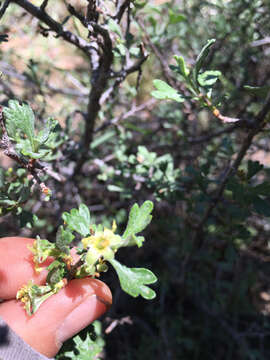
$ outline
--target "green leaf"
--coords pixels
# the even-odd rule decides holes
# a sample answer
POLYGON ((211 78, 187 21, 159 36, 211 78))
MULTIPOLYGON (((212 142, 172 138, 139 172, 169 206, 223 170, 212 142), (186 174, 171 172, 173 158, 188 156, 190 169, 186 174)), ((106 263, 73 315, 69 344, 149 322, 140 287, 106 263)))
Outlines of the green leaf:
POLYGON ((144 230, 151 221, 152 219, 152 215, 150 215, 153 209, 153 203, 150 201, 145 201, 140 208, 138 204, 134 204, 131 209, 129 215, 128 223, 125 231, 122 237, 127 241, 127 246, 137 244, 138 247, 142 246, 143 237, 136 237, 136 234, 144 230))
POLYGON ((182 14, 177 13, 170 9, 169 10, 169 23, 171 24, 175 24, 186 20, 186 16, 182 14))
POLYGON ((28 211, 24 210, 23 209, 21 213, 17 215, 20 223, 20 227, 22 228, 28 225, 32 227, 35 221, 35 215, 28 211))
POLYGON ((38 134, 36 138, 36 142, 37 141, 39 145, 45 144, 49 138, 49 137, 55 128, 58 123, 58 121, 50 117, 46 122, 45 125, 44 129, 41 130, 38 134))
POLYGON ((44 262, 49 256, 53 256, 55 253, 55 244, 45 239, 40 239, 39 235, 38 237, 37 235, 36 244, 36 248, 32 248, 31 250, 33 253, 36 260, 40 263, 44 262))
POLYGON ((36 151, 35 146, 35 140, 34 123, 35 119, 34 114, 31 108, 28 104, 22 104, 21 106, 17 100, 10 100, 8 103, 9 107, 4 107, 4 113, 6 120, 6 125, 7 131, 9 136, 15 139, 19 136, 18 131, 19 130, 26 135, 29 140, 31 145, 32 151, 36 151))
POLYGON ((156 282, 157 280, 156 276, 149 270, 144 268, 129 268, 121 264, 115 260, 110 260, 111 265, 113 266, 119 278, 121 287, 125 292, 134 297, 138 297, 140 294, 144 298, 149 300, 155 298, 156 294, 153 290, 145 285, 151 284, 156 282))
POLYGON ((244 89, 245 90, 251 94, 254 95, 265 98, 269 94, 270 90, 270 85, 268 85, 260 87, 253 87, 245 84, 244 89))
POLYGON ((58 229, 56 236, 56 247, 60 250, 66 254, 69 254, 69 246, 68 246, 72 241, 74 239, 74 235, 68 230, 65 230, 61 225, 58 229))
POLYGON ((34 284, 31 294, 30 299, 25 305, 26 305, 26 310, 28 314, 29 315, 33 315, 38 309, 45 300, 46 300, 55 293, 51 288, 50 286, 36 286, 38 289, 39 290, 34 291, 35 286, 34 284), (44 295, 38 295, 40 291, 40 288, 43 288, 45 293, 44 295))
POLYGON ((75 351, 69 351, 64 353, 65 358, 69 358, 75 360, 97 360, 101 359, 97 357, 101 352, 105 345, 105 342, 101 336, 100 323, 99 321, 96 321, 92 324, 94 328, 93 340, 88 332, 85 340, 82 340, 80 336, 78 335, 72 339, 75 343, 75 351))
POLYGON ((141 0, 135 0, 134 2, 134 6, 139 9, 142 9, 147 3, 147 1, 141 0))
POLYGON ((249 160, 248 163, 248 168, 247 179, 250 179, 265 167, 258 161, 253 161, 249 160))
POLYGON ((122 32, 121 28, 118 24, 117 22, 112 19, 109 19, 108 24, 108 28, 111 32, 115 32, 119 37, 122 37, 122 32))
POLYGON ((12 206, 16 205, 17 202, 13 200, 9 199, 9 198, 6 194, 2 193, 0 193, 0 206, 12 206))
POLYGON ((270 192, 270 183, 266 181, 267 182, 264 182, 252 188, 252 191, 257 194, 259 195, 268 196, 269 196, 270 192))
POLYGON ((123 189, 118 186, 111 184, 110 183, 107 187, 109 191, 114 192, 122 192, 125 190, 123 189))
POLYGON ((182 95, 179 94, 178 91, 173 88, 165 82, 161 80, 157 79, 156 78, 153 82, 153 83, 157 90, 151 92, 151 95, 156 98, 158 99, 173 100, 181 103, 182 102, 186 101, 185 100, 182 95))
POLYGON ((253 207, 256 212, 261 215, 268 217, 270 217, 270 205, 269 201, 263 199, 259 197, 255 197, 253 201, 253 207))
POLYGON ((193 72, 193 76, 195 81, 197 82, 198 75, 208 54, 210 50, 210 47, 214 44, 216 40, 214 39, 210 39, 212 40, 208 40, 207 44, 205 45, 198 56, 196 60, 195 65, 193 72))
POLYGON ((116 134, 114 130, 113 130, 105 132, 103 135, 102 135, 94 139, 90 146, 90 147, 92 150, 96 148, 102 144, 106 143, 108 140, 116 136, 116 134))
POLYGON ((185 77, 187 77, 189 74, 189 70, 186 65, 183 56, 179 56, 175 55, 174 58, 176 60, 180 74, 184 76, 185 77))
POLYGON ((57 260, 55 260, 47 267, 48 273, 46 280, 49 285, 54 285, 56 284, 64 278, 66 272, 65 263, 57 260))
POLYGON ((86 205, 84 204, 80 204, 79 209, 80 210, 74 209, 71 210, 70 213, 66 212, 63 213, 62 217, 63 219, 70 229, 75 231, 79 233, 84 236, 85 236, 89 235, 90 231, 90 214, 88 209, 86 205))
POLYGON ((206 87, 208 87, 214 85, 218 79, 221 75, 221 73, 220 71, 208 70, 210 71, 206 71, 198 75, 198 82, 201 86, 206 87))

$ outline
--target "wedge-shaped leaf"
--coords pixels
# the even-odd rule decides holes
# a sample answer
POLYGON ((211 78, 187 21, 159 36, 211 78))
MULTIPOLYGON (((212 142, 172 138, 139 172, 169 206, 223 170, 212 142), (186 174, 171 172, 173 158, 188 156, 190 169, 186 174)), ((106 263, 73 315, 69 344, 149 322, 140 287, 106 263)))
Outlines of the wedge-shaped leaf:
POLYGON ((9 136, 15 139, 18 135, 18 130, 25 134, 29 140, 33 151, 35 151, 35 140, 34 123, 35 119, 34 114, 31 108, 28 104, 22 104, 21 106, 17 100, 10 100, 8 103, 8 107, 4 107, 4 113, 6 120, 6 125, 9 136))
POLYGON ((114 32, 120 37, 122 37, 122 32, 121 28, 117 22, 112 19, 109 19, 108 25, 107 25, 109 30, 112 32, 114 32))
POLYGON ((37 143, 35 139, 35 146, 37 150, 38 151, 33 151, 29 140, 27 139, 23 139, 16 145, 16 149, 22 154, 33 159, 39 159, 44 157, 50 153, 51 152, 50 149, 37 149, 37 143))
POLYGON ((269 94, 270 90, 270 85, 259 87, 254 87, 247 85, 245 85, 244 88, 246 91, 254 95, 264 98, 269 94))
POLYGON ((151 95, 157 99, 172 100, 179 102, 184 102, 185 100, 178 92, 178 91, 173 88, 165 82, 161 80, 157 79, 156 78, 153 82, 153 83, 157 90, 151 92, 151 95))
POLYGON ((49 297, 55 293, 51 288, 50 286, 40 286, 40 287, 33 285, 33 289, 29 294, 29 298, 27 302, 25 304, 28 315, 32 315, 36 312, 43 302, 49 298, 49 297), (39 290, 35 290, 34 291, 35 288, 39 290), (40 293, 44 293, 43 295, 40 293))
POLYGON ((187 77, 189 74, 189 70, 186 65, 185 62, 184 58, 181 56, 179 56, 175 55, 174 58, 176 61, 178 66, 179 72, 179 73, 185 77, 187 77))
POLYGON ((258 161, 253 161, 249 160, 248 163, 248 167, 247 178, 250 179, 260 171, 264 169, 264 166, 258 161))
POLYGON ((141 0, 135 0, 134 2, 134 6, 137 8, 141 9, 142 8, 147 4, 147 1, 141 0))
POLYGON ((269 196, 270 192, 270 183, 267 181, 264 182, 252 188, 252 191, 256 194, 265 196, 269 196))
POLYGON ((221 75, 221 72, 219 71, 214 71, 210 70, 212 71, 206 71, 198 75, 198 83, 203 87, 208 87, 214 85, 221 75))
POLYGON ((89 235, 90 229, 90 214, 88 209, 86 205, 84 204, 80 204, 79 209, 73 209, 69 212, 71 213, 65 212, 63 213, 62 217, 63 219, 70 229, 75 231, 79 233, 84 236, 85 236, 89 235))
POLYGON ((29 249, 32 251, 37 262, 40 263, 44 262, 49 256, 53 256, 55 253, 55 244, 48 241, 49 240, 44 239, 40 239, 39 235, 38 237, 37 235, 36 243, 36 245, 29 249))
POLYGON ((156 294, 153 290, 145 285, 151 284, 156 282, 157 280, 156 276, 149 270, 144 268, 129 268, 121 264, 115 260, 110 260, 111 265, 113 266, 119 278, 121 287, 125 292, 134 297, 138 297, 140 294, 144 298, 149 300, 155 298, 156 294))
POLYGON ((175 24, 186 20, 186 16, 182 14, 172 11, 174 10, 169 9, 169 23, 171 24, 175 24))
POLYGON ((69 246, 68 246, 72 241, 74 239, 74 235, 70 232, 72 231, 66 230, 62 227, 64 226, 60 226, 58 229, 56 236, 56 247, 63 252, 67 254, 69 254, 69 246))
POLYGON ((7 195, 3 193, 0 193, 0 206, 11 206, 16 205, 16 201, 9 199, 7 195))
POLYGON ((196 83, 197 81, 198 75, 208 54, 210 50, 210 47, 214 44, 216 40, 214 39, 210 39, 212 40, 208 40, 207 44, 204 46, 197 58, 195 64, 193 72, 193 76, 196 83))
POLYGON ((150 215, 153 209, 153 203, 150 201, 145 201, 140 208, 138 204, 134 204, 131 209, 129 215, 128 223, 125 231, 122 237, 127 241, 127 246, 137 244, 138 247, 142 246, 143 237, 136 237, 136 234, 144 230, 151 221, 152 219, 152 215, 150 215))
POLYGON ((47 268, 48 272, 46 280, 49 285, 54 285, 56 284, 64 278, 66 271, 65 267, 65 263, 57 260, 54 260, 47 268))
POLYGON ((41 130, 38 134, 36 138, 37 142, 38 140, 39 145, 45 144, 51 134, 58 123, 57 120, 53 119, 54 118, 50 118, 46 121, 44 129, 41 130))

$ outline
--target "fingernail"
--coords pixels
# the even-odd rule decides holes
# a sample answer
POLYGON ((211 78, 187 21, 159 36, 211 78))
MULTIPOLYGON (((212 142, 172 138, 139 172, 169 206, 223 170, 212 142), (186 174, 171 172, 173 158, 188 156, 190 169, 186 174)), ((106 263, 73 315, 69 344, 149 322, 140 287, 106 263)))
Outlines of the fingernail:
POLYGON ((58 329, 56 335, 56 339, 57 343, 61 346, 64 341, 73 336, 83 329, 100 316, 106 311, 107 307, 105 302, 101 299, 95 295, 92 295, 85 300, 81 303, 66 317, 64 321, 58 329))

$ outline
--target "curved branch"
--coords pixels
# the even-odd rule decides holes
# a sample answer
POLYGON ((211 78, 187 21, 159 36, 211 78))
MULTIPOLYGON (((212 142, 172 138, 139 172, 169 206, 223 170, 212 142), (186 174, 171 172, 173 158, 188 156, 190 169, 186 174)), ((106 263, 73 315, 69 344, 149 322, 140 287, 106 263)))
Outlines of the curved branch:
POLYGON ((48 26, 52 31, 56 32, 58 36, 63 38, 66 41, 74 45, 85 53, 87 57, 91 57, 91 47, 90 43, 86 41, 82 38, 69 31, 65 30, 65 28, 60 23, 56 21, 50 16, 41 8, 35 6, 27 0, 10 0, 15 3, 32 15, 37 18, 48 26))
MULTIPOLYGON (((5 0, 5 1, 1 9, 0 10, 0 19, 2 18, 11 2, 11 0, 5 0)), ((0 5, 1 7, 1 2, 0 5)))

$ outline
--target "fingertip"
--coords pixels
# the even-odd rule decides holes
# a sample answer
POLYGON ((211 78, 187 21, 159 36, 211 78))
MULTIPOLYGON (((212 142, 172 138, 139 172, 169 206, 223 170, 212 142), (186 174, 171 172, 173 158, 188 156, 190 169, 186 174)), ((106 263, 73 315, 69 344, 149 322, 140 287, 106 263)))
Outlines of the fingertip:
MULTIPOLYGON (((1 256, 0 269, 0 297, 5 300, 15 298, 19 288, 25 284, 31 279, 33 279, 35 283, 40 284, 45 283, 47 272, 45 271, 38 274, 35 270, 32 253, 29 248, 33 245, 34 239, 18 237, 6 237, 0 239, 0 252, 1 256)), ((48 265, 47 263, 43 265, 48 265)))
POLYGON ((20 302, 13 300, 7 301, 0 305, 0 314, 13 329, 19 335, 31 346, 38 351, 48 357, 53 357, 59 350, 63 342, 77 333, 87 326, 106 312, 112 303, 112 297, 111 292, 107 285, 101 281, 90 278, 76 279, 70 281, 65 288, 61 289, 57 294, 53 295, 44 302, 33 316, 28 316, 20 302))

